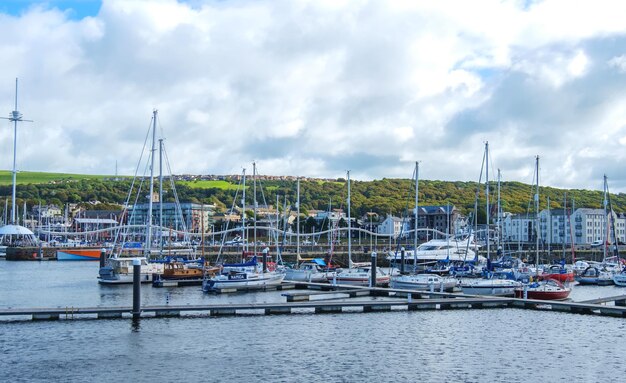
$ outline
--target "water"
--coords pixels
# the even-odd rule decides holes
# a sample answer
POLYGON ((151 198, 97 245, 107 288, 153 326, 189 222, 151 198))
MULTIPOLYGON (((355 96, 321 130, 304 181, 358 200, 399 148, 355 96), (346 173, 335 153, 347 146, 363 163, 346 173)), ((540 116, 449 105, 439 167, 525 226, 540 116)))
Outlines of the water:
MULTIPOLYGON (((621 337, 626 328, 626 319, 513 309, 409 311, 400 310, 384 313, 303 314, 279 316, 252 315, 240 317, 196 317, 144 319, 134 325, 130 319, 104 320, 63 320, 50 322, 0 321, 0 381, 13 382, 59 381, 64 382, 102 381, 123 382, 185 381, 224 382, 343 382, 366 381, 391 382, 496 382, 561 381, 565 382, 624 381, 626 374, 626 345, 621 337)), ((111 306, 132 304, 132 286, 101 286, 96 283, 97 262, 8 262, 0 260, 0 307, 111 306)), ((203 294, 199 287, 160 289, 142 285, 142 304, 183 304, 284 301, 279 292, 221 295, 203 294)), ((575 286, 571 298, 579 300, 626 293, 626 289, 614 287, 589 287, 575 286)))

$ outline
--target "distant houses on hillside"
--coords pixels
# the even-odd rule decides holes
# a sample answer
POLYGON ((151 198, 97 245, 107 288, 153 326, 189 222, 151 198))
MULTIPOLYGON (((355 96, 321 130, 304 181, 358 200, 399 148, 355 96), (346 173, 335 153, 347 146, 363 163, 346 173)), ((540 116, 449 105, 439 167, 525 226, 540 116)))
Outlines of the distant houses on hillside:
MULTIPOLYGON (((506 242, 533 243, 539 240, 542 244, 587 245, 607 240, 610 244, 615 237, 619 243, 626 243, 626 215, 613 213, 606 215, 603 209, 581 208, 573 210, 545 209, 540 211, 538 219, 534 213, 522 214, 503 213, 500 217, 490 217, 490 238, 498 238, 506 242)), ((393 238, 412 238, 414 230, 418 228, 418 240, 423 241, 446 233, 455 234, 473 232, 478 239, 485 238, 485 224, 475 225, 452 205, 424 205, 417 208, 417 223, 414 208, 404 218, 391 215, 380 216, 372 211, 360 217, 352 217, 350 224, 353 228, 359 228, 393 238)), ((49 232, 86 232, 113 227, 121 222, 139 225, 146 223, 148 203, 134 205, 126 214, 122 214, 122 209, 116 211, 86 210, 75 204, 68 204, 63 207, 52 205, 35 206, 27 213, 18 214, 19 220, 33 230, 40 229, 49 232)), ((164 203, 160 205, 157 200, 153 205, 153 224, 159 224, 174 231, 184 231, 194 233, 209 233, 226 228, 226 222, 232 228, 241 226, 243 211, 239 206, 216 215, 215 206, 190 203, 164 203)), ((333 227, 347 227, 348 219, 345 209, 337 208, 329 211, 308 209, 308 216, 301 216, 300 223, 302 233, 318 232, 333 227)), ((257 227, 261 229, 271 227, 286 227, 289 232, 296 232, 296 212, 292 207, 287 219, 277 215, 276 207, 270 205, 257 207, 257 227)), ((247 217, 250 223, 254 217, 247 217)))

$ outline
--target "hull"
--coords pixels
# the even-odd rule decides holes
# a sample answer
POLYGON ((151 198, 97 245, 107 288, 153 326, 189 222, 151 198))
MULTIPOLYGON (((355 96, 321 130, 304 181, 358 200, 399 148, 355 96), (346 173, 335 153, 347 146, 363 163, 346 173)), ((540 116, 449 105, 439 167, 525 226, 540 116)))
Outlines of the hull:
POLYGON ((101 249, 61 249, 56 252, 58 261, 97 261, 100 259, 101 249))
MULTIPOLYGON (((397 289, 415 290, 422 291, 441 291, 441 284, 431 284, 415 283, 400 281, 391 281, 391 287, 397 289)), ((443 290, 447 292, 453 291, 456 286, 456 283, 447 282, 443 284, 443 290)))
MULTIPOLYGON (((529 290, 527 293, 527 299, 546 300, 562 300, 567 299, 570 293, 569 289, 561 291, 535 291, 529 290)), ((515 289, 515 298, 523 298, 524 294, 523 289, 515 289)))
POLYGON ((515 292, 516 286, 498 286, 500 287, 492 286, 461 286, 463 294, 470 295, 477 295, 500 296, 514 296, 515 292))
POLYGON ((566 282, 570 282, 574 281, 574 274, 573 272, 569 272, 567 273, 562 273, 544 274, 540 276, 540 279, 553 279, 558 281, 562 283, 566 282))
MULTIPOLYGON (((102 275, 98 281, 101 284, 133 284, 133 274, 131 273, 125 274, 117 273, 110 276, 103 277, 102 275)), ((153 279, 153 274, 141 273, 140 276, 140 283, 152 283, 153 279)))
MULTIPOLYGON (((101 284, 107 284, 111 285, 116 284, 133 284, 134 268, 132 264, 133 258, 108 258, 106 266, 99 269, 98 282, 101 284)), ((152 283, 154 274, 162 274, 164 269, 162 264, 148 263, 145 258, 140 258, 141 262, 140 275, 140 283, 152 283)))
MULTIPOLYGON (((369 278, 357 277, 341 277, 337 276, 333 281, 336 281, 336 284, 352 285, 357 286, 369 286, 370 280, 369 278)), ((383 286, 388 285, 390 280, 388 276, 381 277, 376 277, 376 286, 383 286)))
POLYGON ((328 282, 332 277, 331 273, 324 273, 307 270, 287 269, 284 280, 321 283, 328 282))
POLYGON ((264 289, 268 287, 277 286, 281 284, 284 278, 284 274, 280 273, 267 273, 263 274, 255 274, 251 276, 241 277, 243 279, 228 279, 228 277, 223 275, 207 280, 203 287, 204 291, 211 291, 227 289, 248 290, 253 290, 264 289))
POLYGON ((613 278, 613 282, 618 286, 626 286, 626 274, 622 273, 620 274, 616 274, 613 278))
POLYGON ((390 284, 391 288, 408 290, 429 291, 445 291, 449 292, 454 290, 457 285, 457 281, 453 279, 444 279, 422 274, 415 276, 400 276, 392 278, 390 284))
POLYGON ((576 281, 581 285, 591 285, 606 286, 614 284, 614 280, 611 278, 588 277, 587 277, 576 277, 576 281))

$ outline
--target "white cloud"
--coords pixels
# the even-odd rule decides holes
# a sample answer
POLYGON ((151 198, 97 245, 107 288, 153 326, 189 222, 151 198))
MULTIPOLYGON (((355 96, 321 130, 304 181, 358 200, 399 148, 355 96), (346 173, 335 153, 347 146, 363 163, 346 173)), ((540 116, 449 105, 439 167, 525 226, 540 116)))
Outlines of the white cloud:
MULTIPOLYGON (((487 0, 479 3, 460 1, 193 1, 193 5, 173 0, 143 1, 105 0, 98 15, 71 21, 66 12, 34 6, 20 16, 0 15, 0 47, 6 79, 0 83, 0 105, 11 111, 14 77, 20 77, 20 110, 36 123, 20 126, 18 162, 19 169, 72 172, 113 173, 116 160, 121 172, 133 173, 153 109, 157 107, 173 170, 182 173, 237 173, 254 159, 266 173, 332 177, 343 176, 347 167, 361 178, 407 177, 416 159, 420 159, 428 177, 439 179, 476 180, 484 141, 491 141, 495 166, 523 183, 536 153, 543 157, 544 181, 555 187, 595 187, 602 170, 621 159, 626 116, 621 112, 626 96, 624 46, 626 3, 621 1, 589 2, 548 1, 534 2, 487 0)), ((626 190, 626 175, 614 168, 615 190, 626 190)), ((10 147, 13 139, 10 130, 1 129, 0 147, 10 147)), ((12 157, 0 156, 0 168, 10 168, 12 157)))

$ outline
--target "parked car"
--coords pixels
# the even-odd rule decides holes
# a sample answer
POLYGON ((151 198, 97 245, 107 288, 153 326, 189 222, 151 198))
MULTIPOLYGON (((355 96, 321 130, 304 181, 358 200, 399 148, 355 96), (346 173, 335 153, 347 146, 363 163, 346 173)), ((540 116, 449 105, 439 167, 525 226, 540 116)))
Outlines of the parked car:
POLYGON ((595 240, 597 241, 593 241, 591 244, 592 247, 598 247, 602 246, 604 242, 601 240, 595 240))

